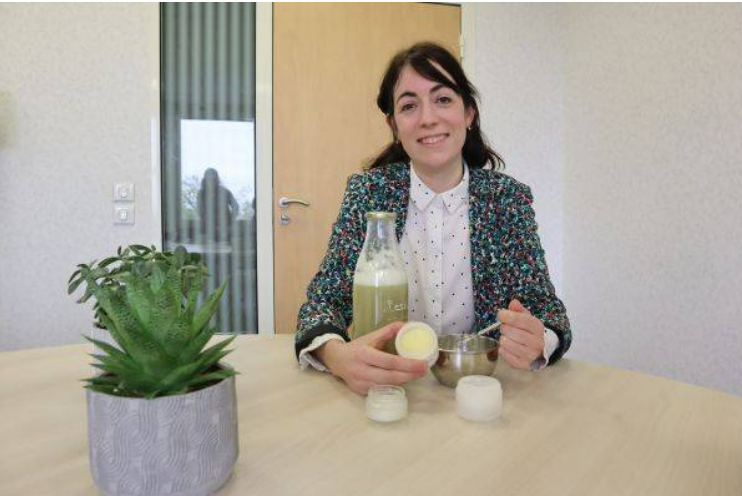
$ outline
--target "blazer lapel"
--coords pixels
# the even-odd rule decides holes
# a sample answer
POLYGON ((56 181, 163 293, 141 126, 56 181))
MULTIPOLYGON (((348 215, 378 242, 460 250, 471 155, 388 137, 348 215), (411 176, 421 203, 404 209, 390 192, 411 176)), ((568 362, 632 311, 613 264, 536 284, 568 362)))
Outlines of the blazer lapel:
POLYGON ((500 255, 502 246, 501 217, 498 213, 500 186, 493 178, 489 171, 482 169, 470 169, 469 204, 469 213, 471 264, 476 320, 476 328, 480 328, 495 322, 496 316, 492 309, 497 307, 498 301, 492 301, 493 297, 498 300, 502 299, 502 288, 497 275, 500 270, 500 255))
POLYGON ((403 163, 387 165, 385 173, 389 175, 386 178, 384 196, 379 207, 382 210, 396 213, 397 215, 395 228, 398 241, 402 238, 406 221, 410 189, 410 175, 409 166, 403 163))

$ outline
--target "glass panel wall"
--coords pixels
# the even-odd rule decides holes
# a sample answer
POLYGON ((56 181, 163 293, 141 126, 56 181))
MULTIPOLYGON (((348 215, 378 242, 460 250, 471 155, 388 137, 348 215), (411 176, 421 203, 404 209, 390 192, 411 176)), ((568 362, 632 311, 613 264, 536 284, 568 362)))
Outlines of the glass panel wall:
POLYGON ((161 8, 161 131, 163 206, 163 247, 170 250, 182 244, 190 251, 202 254, 210 272, 206 291, 211 291, 227 280, 228 286, 217 316, 221 333, 257 333, 257 306, 255 194, 255 4, 237 3, 162 3, 161 8))

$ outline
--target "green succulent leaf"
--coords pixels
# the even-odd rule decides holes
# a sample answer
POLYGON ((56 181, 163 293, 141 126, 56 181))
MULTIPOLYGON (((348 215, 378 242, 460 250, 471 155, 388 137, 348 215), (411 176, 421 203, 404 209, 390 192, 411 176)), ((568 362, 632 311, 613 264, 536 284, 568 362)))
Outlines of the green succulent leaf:
MULTIPOLYGON (((192 266, 183 266, 183 273, 184 274, 183 281, 182 290, 186 297, 185 317, 188 321, 192 321, 195 312, 198 299, 202 289, 202 280, 203 278, 200 270, 192 266)), ((196 336, 196 330, 191 329, 190 336, 196 336)))
POLYGON ((219 362, 223 358, 229 354, 233 350, 224 350, 205 358, 204 358, 201 365, 198 369, 199 374, 206 373, 213 369, 219 362))
POLYGON ((85 303, 92 295, 92 291, 88 285, 82 297, 76 301, 78 304, 85 303))
POLYGON ((223 369, 218 371, 200 375, 191 380, 188 384, 189 387, 192 387, 219 381, 237 375, 235 371, 228 369, 223 369))
POLYGON ((164 389, 171 389, 184 387, 199 369, 199 363, 191 363, 182 365, 171 372, 161 381, 161 384, 164 389))
MULTIPOLYGON (((107 356, 126 362, 132 360, 130 356, 124 352, 109 344, 105 342, 91 338, 87 336, 84 336, 88 341, 94 344, 104 352, 105 352, 107 356)), ((131 363, 137 363, 132 361, 131 363)))
POLYGON ((99 267, 105 268, 114 263, 121 260, 120 259, 119 257, 109 257, 99 262, 99 267))
POLYGON ((189 322, 182 318, 170 325, 164 338, 163 342, 163 346, 165 350, 170 356, 177 357, 181 354, 188 343, 189 333, 189 322))
POLYGON ((118 248, 115 256, 104 258, 100 263, 80 264, 68 280, 68 293, 73 294, 84 284, 85 290, 78 303, 94 297, 95 324, 109 332, 119 348, 95 339, 85 337, 99 348, 100 353, 92 355, 99 363, 93 365, 104 374, 85 380, 86 388, 118 396, 151 398, 185 393, 236 374, 230 369, 219 369, 217 363, 231 351, 226 349, 233 337, 204 350, 217 328, 210 324, 226 287, 225 283, 199 303, 208 272, 199 254, 191 254, 181 245, 172 252, 158 252, 155 246, 132 245, 118 248))
POLYGON ((224 283, 213 293, 209 296, 200 309, 195 314, 192 328, 193 332, 198 332, 209 322, 216 311, 220 300, 226 288, 226 283, 224 283))
MULTIPOLYGON (((68 281, 68 284, 72 282, 73 280, 74 279, 79 276, 80 272, 80 269, 74 271, 72 275, 70 277, 68 281)), ((75 291, 72 291, 67 294, 70 294, 75 291)))
POLYGON ((140 279, 136 279, 132 278, 125 287, 127 301, 133 312, 142 326, 149 326, 150 324, 152 309, 152 297, 149 286, 146 282, 140 279))
POLYGON ((216 331, 216 327, 206 327, 189 341, 185 347, 181 355, 181 362, 190 362, 196 360, 203 349, 212 338, 216 331))
POLYGON ((155 294, 159 293, 161 290, 163 285, 165 284, 166 276, 161 267, 156 264, 153 264, 149 266, 145 265, 145 267, 151 267, 152 278, 150 283, 152 292, 155 294))
POLYGON ((118 378, 111 376, 99 376, 91 378, 85 380, 94 385, 113 385, 115 386, 119 384, 118 378))
POLYGON ((104 310, 99 308, 96 314, 98 318, 104 329, 106 329, 114 340, 123 350, 127 350, 126 342, 119 332, 116 326, 111 319, 109 319, 104 310))
POLYGON ((135 254, 140 256, 146 254, 150 252, 149 248, 143 245, 130 245, 129 248, 135 254))
POLYGON ((219 360, 214 360, 214 356, 215 357, 235 339, 235 336, 232 336, 216 344, 205 350, 201 353, 199 357, 199 361, 202 365, 207 364, 212 364, 219 360))
POLYGON ((187 260, 188 256, 186 249, 182 246, 178 246, 174 251, 174 256, 177 268, 184 266, 187 260))
POLYGON ((123 377, 139 375, 143 377, 145 373, 141 367, 130 359, 115 358, 112 356, 101 354, 93 354, 92 357, 97 359, 102 363, 92 365, 108 372, 123 377))
POLYGON ((78 279, 69 283, 68 284, 68 294, 71 294, 75 292, 80 285, 80 284, 84 282, 84 280, 82 279, 78 279))

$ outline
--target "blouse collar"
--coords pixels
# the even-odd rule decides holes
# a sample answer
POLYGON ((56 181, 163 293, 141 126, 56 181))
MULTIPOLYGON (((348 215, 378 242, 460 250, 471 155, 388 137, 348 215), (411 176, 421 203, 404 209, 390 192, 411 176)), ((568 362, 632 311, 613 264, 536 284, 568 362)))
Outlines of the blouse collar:
POLYGON ((469 177, 469 172, 467 164, 463 161, 463 176, 460 182, 453 188, 439 194, 435 192, 426 185, 424 183, 415 172, 414 166, 410 163, 410 198, 419 210, 425 210, 436 197, 440 196, 446 209, 451 213, 457 210, 462 202, 468 202, 469 177))

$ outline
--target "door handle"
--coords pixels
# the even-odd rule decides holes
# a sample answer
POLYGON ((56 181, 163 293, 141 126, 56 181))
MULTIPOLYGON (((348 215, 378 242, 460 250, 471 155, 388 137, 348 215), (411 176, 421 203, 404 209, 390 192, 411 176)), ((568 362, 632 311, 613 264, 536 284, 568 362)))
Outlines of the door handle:
MULTIPOLYGON (((283 209, 287 209, 291 204, 296 204, 308 207, 310 206, 309 202, 300 199, 281 197, 278 201, 279 206, 283 209)), ((279 220, 279 224, 285 226, 291 222, 291 218, 286 214, 282 213, 279 220)))
POLYGON ((304 200, 284 197, 281 197, 278 202, 279 206, 284 209, 289 207, 290 204, 297 204, 302 205, 306 207, 310 207, 310 204, 304 200))

